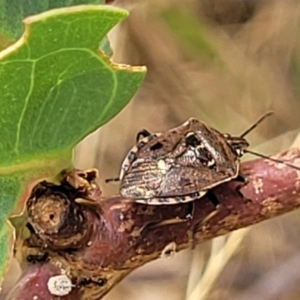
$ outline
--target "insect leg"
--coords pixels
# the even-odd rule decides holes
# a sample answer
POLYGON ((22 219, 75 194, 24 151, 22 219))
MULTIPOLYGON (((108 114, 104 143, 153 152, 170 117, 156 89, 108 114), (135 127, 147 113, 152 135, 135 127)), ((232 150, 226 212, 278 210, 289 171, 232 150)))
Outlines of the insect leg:
POLYGON ((185 215, 186 220, 192 220, 194 215, 195 206, 195 202, 193 201, 189 202, 188 201, 187 212, 186 217, 185 215))
POLYGON ((207 194, 207 196, 210 201, 215 207, 217 209, 220 205, 220 203, 214 192, 212 190, 208 190, 206 196, 207 194))
POLYGON ((240 190, 249 183, 249 180, 245 177, 241 176, 243 175, 239 175, 234 179, 232 179, 241 183, 236 187, 235 191, 239 194, 240 197, 244 199, 248 202, 250 202, 253 200, 246 198, 245 197, 240 190))
POLYGON ((236 178, 232 179, 234 180, 245 184, 246 185, 248 183, 248 179, 245 177, 239 174, 236 178))
POLYGON ((137 142, 141 141, 139 140, 150 135, 152 134, 148 131, 144 129, 142 130, 140 130, 137 134, 136 138, 136 142, 137 142))
POLYGON ((215 194, 210 190, 208 190, 206 195, 213 205, 214 205, 215 209, 205 217, 205 218, 195 225, 192 231, 192 249, 194 249, 196 245, 194 237, 196 233, 200 228, 203 225, 216 215, 219 212, 221 205, 215 194))

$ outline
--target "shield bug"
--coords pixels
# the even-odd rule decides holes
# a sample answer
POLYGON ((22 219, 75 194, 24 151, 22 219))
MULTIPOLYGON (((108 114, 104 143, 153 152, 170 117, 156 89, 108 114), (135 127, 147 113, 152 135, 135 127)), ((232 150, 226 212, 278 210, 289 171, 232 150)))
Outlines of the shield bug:
MULTIPOLYGON (((120 193, 123 197, 133 199, 137 202, 156 205, 163 204, 173 204, 192 201, 201 197, 209 190, 218 185, 238 177, 241 156, 246 152, 265 157, 257 153, 247 150, 249 144, 244 137, 273 112, 269 112, 264 115, 240 136, 232 136, 228 134, 223 134, 195 118, 191 118, 180 126, 163 133, 150 134, 146 130, 137 135, 138 142, 127 155, 122 165, 119 179, 110 179, 106 181, 121 181, 120 193)), ((277 162, 284 162, 268 158, 277 162)))

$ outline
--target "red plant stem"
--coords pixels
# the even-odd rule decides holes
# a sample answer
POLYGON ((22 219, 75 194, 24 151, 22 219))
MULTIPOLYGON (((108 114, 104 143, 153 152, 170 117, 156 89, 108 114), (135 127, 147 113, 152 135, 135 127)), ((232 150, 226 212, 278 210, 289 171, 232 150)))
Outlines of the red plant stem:
MULTIPOLYGON (((118 196, 109 197, 101 202, 101 210, 87 214, 92 233, 89 243, 82 246, 72 257, 71 267, 76 265, 82 270, 92 270, 101 278, 106 278, 107 282, 103 287, 97 287, 97 297, 91 298, 89 289, 83 289, 82 299, 100 299, 115 285, 130 272, 146 263, 158 258, 170 255, 173 251, 177 251, 230 232, 283 214, 299 207, 300 203, 300 196, 299 171, 282 164, 278 164, 264 159, 260 159, 242 163, 240 174, 247 179, 248 183, 242 187, 241 182, 233 181, 220 185, 212 190, 214 197, 207 195, 194 202, 160 206, 136 204, 118 196), (218 208, 216 208, 216 199, 219 203, 218 208)), ((300 149, 294 149, 281 154, 276 157, 300 167, 300 149)), ((60 253, 56 255, 65 262, 69 263, 69 258, 67 254, 60 253)), ((27 290, 25 285, 23 290, 27 290)))

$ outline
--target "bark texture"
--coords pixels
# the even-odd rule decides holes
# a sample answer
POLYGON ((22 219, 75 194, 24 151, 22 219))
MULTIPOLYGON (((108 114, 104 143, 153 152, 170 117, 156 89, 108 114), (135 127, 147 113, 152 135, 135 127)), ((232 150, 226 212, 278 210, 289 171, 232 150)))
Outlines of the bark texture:
MULTIPOLYGON (((246 162, 241 165, 240 175, 247 179, 246 183, 234 180, 216 187, 205 196, 193 202, 173 205, 145 205, 132 202, 117 195, 105 199, 101 198, 99 190, 94 182, 94 172, 85 177, 80 173, 83 181, 76 185, 72 180, 70 187, 63 180, 61 186, 47 185, 42 194, 32 196, 28 203, 30 237, 24 243, 22 252, 28 259, 28 255, 42 255, 47 251, 47 257, 43 262, 36 259, 35 264, 28 264, 25 272, 17 287, 7 299, 36 299, 31 295, 36 295, 40 299, 101 299, 108 291, 133 270, 152 260, 172 255, 173 253, 223 234, 275 217, 298 208, 300 203, 299 171, 288 166, 263 159, 259 159, 246 162), (54 274, 65 274, 72 280, 73 286, 72 294, 62 297, 54 296, 48 291, 46 282, 54 274), (32 278, 38 282, 38 287, 31 285, 32 278), (55 190, 55 195, 51 194, 51 189, 55 190)), ((300 149, 293 149, 276 156, 277 159, 285 160, 300 168, 300 149)))

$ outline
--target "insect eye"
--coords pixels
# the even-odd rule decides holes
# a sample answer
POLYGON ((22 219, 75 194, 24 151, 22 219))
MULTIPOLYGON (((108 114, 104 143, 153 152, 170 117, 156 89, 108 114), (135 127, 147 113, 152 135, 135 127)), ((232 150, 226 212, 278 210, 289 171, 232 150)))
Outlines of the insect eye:
POLYGON ((187 135, 186 138, 186 144, 189 146, 195 147, 200 145, 200 142, 193 133, 191 133, 187 135))

